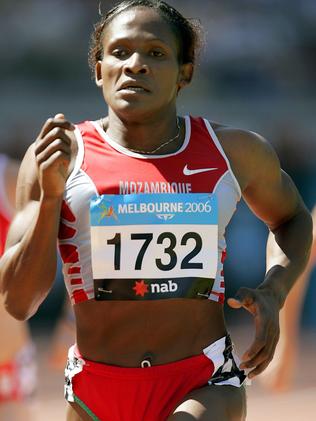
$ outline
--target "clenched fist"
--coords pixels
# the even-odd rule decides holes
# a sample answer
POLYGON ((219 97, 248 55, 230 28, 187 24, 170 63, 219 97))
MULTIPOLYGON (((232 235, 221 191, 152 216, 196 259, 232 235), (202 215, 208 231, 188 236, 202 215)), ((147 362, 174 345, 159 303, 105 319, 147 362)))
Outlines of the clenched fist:
POLYGON ((64 115, 60 113, 53 118, 48 119, 43 126, 40 133, 35 142, 35 154, 38 171, 38 177, 41 190, 41 194, 45 197, 57 198, 63 195, 65 185, 68 175, 68 170, 71 159, 71 148, 72 138, 71 133, 75 128, 73 124, 65 119, 64 115))

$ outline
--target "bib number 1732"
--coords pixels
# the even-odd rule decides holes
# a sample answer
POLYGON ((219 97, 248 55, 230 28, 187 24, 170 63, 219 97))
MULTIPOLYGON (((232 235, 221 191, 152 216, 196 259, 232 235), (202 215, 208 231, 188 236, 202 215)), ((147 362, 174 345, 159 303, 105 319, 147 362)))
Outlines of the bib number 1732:
MULTIPOLYGON (((174 233, 166 231, 168 232, 163 232, 156 238, 157 245, 162 245, 165 258, 155 258, 155 263, 157 268, 162 271, 169 271, 175 268, 178 261, 178 257, 175 250, 177 243, 177 239, 174 233)), ((183 255, 180 265, 180 269, 203 269, 203 262, 192 261, 193 258, 198 255, 202 248, 202 238, 197 232, 187 232, 182 237, 180 241, 180 246, 187 246, 188 243, 193 245, 184 257, 183 255)), ((150 244, 153 240, 153 233, 147 233, 130 233, 130 240, 139 242, 138 249, 134 265, 134 270, 140 271, 142 269, 144 258, 150 244)), ((121 252, 122 242, 121 233, 116 233, 114 237, 107 240, 107 245, 114 245, 114 270, 121 270, 121 252)))
POLYGON ((216 242, 217 227, 211 226, 197 226, 177 225, 173 226, 151 225, 143 225, 139 226, 125 226, 120 231, 120 227, 106 226, 97 229, 93 229, 91 233, 93 246, 93 271, 95 279, 112 278, 162 278, 167 276, 174 277, 192 276, 209 277, 212 270, 217 261, 217 249, 213 246, 216 242))
POLYGON ((91 231, 91 254, 93 275, 94 279, 156 279, 192 277, 214 278, 217 270, 218 250, 218 225, 216 196, 206 193, 172 194, 159 194, 111 195, 97 196, 91 199, 90 211, 91 231))

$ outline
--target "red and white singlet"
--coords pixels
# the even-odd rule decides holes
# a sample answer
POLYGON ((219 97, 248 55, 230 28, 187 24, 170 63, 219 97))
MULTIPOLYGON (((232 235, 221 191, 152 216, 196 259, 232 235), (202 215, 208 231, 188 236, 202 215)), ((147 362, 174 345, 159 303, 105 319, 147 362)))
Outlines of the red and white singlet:
POLYGON ((184 143, 178 151, 170 154, 153 156, 132 152, 112 141, 97 122, 86 121, 77 125, 75 133, 78 144, 78 153, 74 169, 67 181, 61 213, 59 236, 59 246, 63 262, 63 271, 67 289, 73 304, 95 298, 91 254, 90 211, 90 201, 93 196, 106 194, 123 195, 148 193, 154 195, 158 193, 212 193, 216 196, 218 209, 218 259, 215 279, 207 299, 224 302, 224 281, 223 264, 226 254, 225 229, 234 213, 241 196, 240 188, 224 152, 210 123, 204 119, 185 116, 185 136, 184 143))

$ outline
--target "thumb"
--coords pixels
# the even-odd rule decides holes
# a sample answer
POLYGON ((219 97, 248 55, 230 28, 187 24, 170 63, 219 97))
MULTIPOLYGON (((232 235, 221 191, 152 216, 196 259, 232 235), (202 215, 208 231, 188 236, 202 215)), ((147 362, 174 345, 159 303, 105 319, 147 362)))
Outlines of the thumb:
POLYGON ((54 118, 63 119, 65 119, 65 117, 63 113, 57 113, 54 118))
POLYGON ((57 113, 53 119, 64 120, 60 122, 63 126, 65 129, 72 130, 72 131, 75 130, 75 125, 70 122, 71 121, 66 120, 65 115, 62 113, 57 113))
POLYGON ((254 292, 251 288, 241 287, 237 292, 233 298, 229 298, 227 301, 230 307, 235 308, 239 308, 243 307, 247 308, 253 304, 254 300, 254 292))
POLYGON ((232 297, 227 299, 227 303, 231 308, 238 309, 242 307, 242 303, 238 300, 239 299, 233 298, 232 297))

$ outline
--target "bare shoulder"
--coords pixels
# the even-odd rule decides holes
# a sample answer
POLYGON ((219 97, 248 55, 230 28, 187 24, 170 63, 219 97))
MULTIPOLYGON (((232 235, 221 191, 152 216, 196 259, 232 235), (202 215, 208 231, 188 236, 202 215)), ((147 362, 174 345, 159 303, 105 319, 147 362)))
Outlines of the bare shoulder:
POLYGON ((279 160, 273 148, 266 139, 257 133, 250 131, 228 127, 227 126, 215 125, 214 130, 229 160, 235 175, 241 187, 243 197, 252 211, 272 229, 279 226, 283 222, 299 212, 304 206, 299 194, 290 176, 281 169, 279 160))
POLYGON ((280 170, 280 164, 276 153, 270 143, 264 137, 257 133, 252 131, 227 126, 217 123, 210 122, 229 160, 235 175, 243 191, 249 186, 254 178, 261 172, 267 174, 272 171, 271 176, 280 170))

